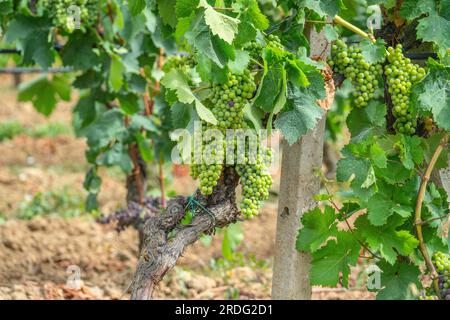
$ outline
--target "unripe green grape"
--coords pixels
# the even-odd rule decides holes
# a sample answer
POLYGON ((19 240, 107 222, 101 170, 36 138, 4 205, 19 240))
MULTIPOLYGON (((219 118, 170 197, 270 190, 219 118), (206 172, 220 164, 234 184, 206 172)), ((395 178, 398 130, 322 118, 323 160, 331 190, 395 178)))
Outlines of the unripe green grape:
POLYGON ((399 43, 395 49, 391 47, 388 48, 388 62, 390 63, 385 66, 385 73, 389 87, 389 92, 391 95, 393 106, 392 112, 396 120, 394 124, 394 129, 399 132, 410 135, 415 134, 416 120, 415 112, 409 108, 411 91, 411 88, 413 84, 422 80, 425 76, 425 70, 416 65, 412 64, 410 59, 404 57, 402 51, 402 47, 399 43))

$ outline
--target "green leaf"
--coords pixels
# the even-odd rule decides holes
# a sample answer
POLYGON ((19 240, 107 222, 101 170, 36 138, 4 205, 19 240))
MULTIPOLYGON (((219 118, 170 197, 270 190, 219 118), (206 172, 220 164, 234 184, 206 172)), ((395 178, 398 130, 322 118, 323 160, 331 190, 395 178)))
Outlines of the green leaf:
POLYGON ((384 61, 386 56, 386 50, 385 48, 386 44, 384 40, 379 38, 378 38, 375 43, 369 40, 363 40, 360 44, 361 52, 363 55, 365 61, 371 64, 384 61))
POLYGON ((350 131, 352 138, 351 142, 357 142, 376 134, 382 134, 385 130, 386 118, 385 118, 387 111, 385 104, 381 104, 377 101, 372 100, 365 108, 353 108, 349 115, 347 119, 347 125, 350 131))
POLYGON ((97 171, 94 167, 89 170, 85 177, 84 181, 83 186, 85 190, 91 193, 95 193, 97 194, 100 190, 101 185, 102 181, 100 177, 98 176, 97 171))
POLYGON ((165 24, 170 26, 175 29, 177 22, 177 16, 174 11, 176 6, 176 0, 157 0, 159 12, 161 18, 164 23, 165 24))
POLYGON ((450 47, 450 21, 434 13, 435 14, 431 14, 427 17, 420 19, 417 28, 417 38, 429 42, 433 42, 438 48, 438 52, 441 57, 444 57, 448 48, 450 47))
POLYGON ((374 192, 373 182, 370 186, 367 186, 367 181, 371 180, 371 172, 373 172, 373 168, 370 161, 367 159, 357 158, 350 155, 345 158, 338 161, 336 177, 338 182, 345 182, 350 181, 350 185, 352 189, 355 194, 363 199, 368 199, 374 192))
POLYGON ((396 144, 400 149, 400 158, 405 168, 409 169, 413 169, 416 165, 420 165, 424 160, 424 155, 423 150, 421 146, 421 139, 416 136, 409 137, 411 136, 400 135, 400 142, 396 144))
POLYGON ((360 216, 355 222, 355 226, 361 236, 364 237, 365 241, 373 251, 379 251, 383 258, 392 265, 394 265, 397 259, 398 254, 405 256, 411 255, 420 242, 407 230, 396 230, 403 222, 403 218, 396 216, 391 217, 385 225, 381 226, 375 226, 371 224, 366 216, 360 216))
POLYGON ((123 84, 123 73, 124 69, 120 56, 114 54, 111 58, 111 64, 109 72, 109 83, 112 89, 116 92, 120 90, 123 84))
POLYGON ((125 95, 120 95, 118 99, 119 99, 121 109, 128 115, 132 115, 136 113, 140 110, 139 101, 139 97, 134 94, 130 93, 125 95))
POLYGON ((189 86, 186 80, 184 75, 181 71, 174 69, 164 76, 161 82, 166 88, 170 89, 175 91, 179 101, 185 104, 190 104, 194 103, 197 113, 201 119, 214 125, 217 124, 217 120, 212 112, 204 106, 198 98, 194 95, 189 86))
POLYGON ((7 42, 17 42, 18 47, 22 52, 23 64, 29 64, 36 63, 45 69, 49 68, 55 60, 55 53, 52 40, 50 41, 51 37, 49 36, 52 25, 47 19, 36 17, 18 15, 15 19, 10 22, 5 37, 7 42))
POLYGON ((276 100, 283 88, 283 83, 285 83, 285 79, 286 75, 284 68, 281 64, 277 64, 269 66, 266 65, 264 75, 260 85, 256 96, 253 102, 253 106, 261 109, 267 112, 272 112, 275 105, 276 100))
POLYGON ((128 152, 128 149, 121 143, 116 143, 112 148, 107 151, 101 156, 97 162, 99 165, 110 166, 118 166, 126 173, 130 173, 133 168, 133 164, 128 152))
POLYGON ((133 16, 135 16, 141 13, 146 7, 146 0, 128 0, 128 6, 130 11, 133 16))
POLYGON ((77 69, 86 70, 90 68, 99 62, 99 57, 95 54, 93 50, 96 43, 94 37, 84 34, 81 32, 74 32, 69 38, 68 42, 65 44, 61 53, 61 57, 65 66, 71 66, 77 69))
POLYGON ((136 139, 138 146, 140 154, 141 155, 143 160, 147 162, 150 162, 154 160, 152 143, 150 138, 145 138, 141 133, 137 133, 136 135, 136 139))
POLYGON ((238 0, 233 4, 233 8, 235 8, 241 12, 241 21, 247 21, 253 25, 257 29, 262 30, 266 30, 269 26, 269 21, 265 15, 261 11, 258 5, 257 0, 238 0))
POLYGON ((179 128, 183 128, 183 129, 187 127, 190 121, 193 110, 192 106, 188 104, 184 104, 180 102, 176 102, 171 108, 171 116, 173 128, 177 129, 179 128))
POLYGON ((411 296, 411 290, 410 288, 411 284, 415 284, 419 289, 421 286, 419 281, 419 277, 421 273, 418 267, 407 263, 397 263, 394 265, 390 265, 382 261, 378 265, 383 272, 381 274, 381 281, 383 288, 377 295, 377 300, 403 300, 411 296))
POLYGON ((174 69, 166 74, 161 80, 161 84, 167 88, 175 91, 176 94, 179 101, 186 104, 190 104, 194 102, 198 98, 196 98, 188 84, 184 74, 180 70, 174 69))
POLYGON ((403 183, 413 175, 415 172, 404 167, 399 158, 388 159, 387 168, 380 168, 378 167, 374 168, 377 177, 381 177, 390 184, 394 184, 403 183))
POLYGON ((378 143, 374 143, 370 148, 370 159, 374 165, 380 168, 386 168, 387 166, 387 161, 386 152, 382 149, 378 143))
POLYGON ((206 25, 208 25, 213 35, 216 35, 223 40, 231 45, 238 31, 239 20, 218 12, 204 0, 200 0, 199 6, 205 8, 204 16, 206 25))
POLYGON ((176 3, 175 9, 176 15, 178 18, 187 17, 191 16, 196 10, 199 4, 199 0, 177 0, 176 3))
POLYGON ((236 50, 236 55, 235 59, 228 62, 228 67, 233 74, 242 74, 247 68, 250 61, 250 56, 248 52, 240 50, 236 50))
POLYGON ((318 207, 315 208, 305 213, 301 220, 303 226, 299 231, 296 243, 296 248, 300 251, 315 252, 325 243, 330 239, 328 238, 335 236, 338 231, 337 229, 336 214, 333 208, 327 205, 323 211, 318 207))
POLYGON ((292 145, 311 129, 315 128, 319 120, 323 117, 324 111, 318 107, 315 96, 306 88, 300 88, 288 86, 288 102, 282 113, 280 113, 275 122, 275 128, 281 131, 281 132, 289 144, 292 145))
POLYGON ((28 82, 21 83, 19 87, 19 93, 18 97, 19 101, 31 101, 38 112, 42 113, 43 115, 48 116, 52 113, 56 106, 58 96, 66 101, 70 100, 70 86, 64 78, 60 76, 55 76, 53 80, 49 80, 45 74, 28 82))
POLYGON ((190 30, 185 35, 185 39, 194 47, 195 47, 200 54, 204 54, 221 68, 225 66, 229 60, 235 60, 235 53, 233 47, 228 44, 224 41, 216 36, 212 35, 210 29, 206 24, 203 14, 198 14, 190 30))
POLYGON ((438 126, 446 131, 450 131, 450 67, 445 67, 436 63, 431 60, 428 64, 429 68, 429 73, 424 80, 412 89, 412 100, 416 109, 422 111, 422 112, 431 111, 434 119, 438 126))
POLYGON ((339 36, 334 27, 330 25, 327 24, 324 28, 324 32, 327 39, 327 40, 331 42, 336 40, 340 37, 339 36))
POLYGON ((436 11, 434 0, 423 0, 419 1, 415 0, 404 0, 401 8, 399 12, 402 17, 408 20, 413 20, 425 14, 430 14, 436 11))
POLYGON ((321 16, 328 16, 332 18, 336 15, 337 15, 341 8, 345 8, 344 4, 342 0, 304 0, 300 1, 300 5, 302 5, 314 11, 321 16))
POLYGON ((338 284, 342 275, 342 282, 344 286, 348 287, 348 277, 350 273, 350 266, 354 266, 358 259, 361 247, 353 235, 349 232, 341 232, 336 233, 336 240, 331 240, 323 247, 313 253, 312 258, 313 258, 311 268, 310 277, 312 285, 335 286, 338 284))
POLYGON ((393 187, 384 183, 378 182, 378 192, 369 199, 367 207, 368 211, 368 218, 372 225, 377 226, 385 225, 389 218, 396 213, 402 217, 407 218, 412 215, 413 211, 411 198, 409 189, 400 187, 400 186, 393 187), (406 197, 401 197, 402 193, 406 193, 406 197))
POLYGON ((116 139, 125 132, 124 116, 119 109, 112 109, 102 113, 90 124, 80 131, 80 135, 85 136, 87 139, 88 145, 100 148, 106 147, 111 141, 116 139))

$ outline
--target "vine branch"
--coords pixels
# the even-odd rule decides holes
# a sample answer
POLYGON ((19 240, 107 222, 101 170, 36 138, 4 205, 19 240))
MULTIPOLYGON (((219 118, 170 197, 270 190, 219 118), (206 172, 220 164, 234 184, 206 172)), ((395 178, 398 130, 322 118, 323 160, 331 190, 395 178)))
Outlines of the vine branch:
POLYGON ((438 275, 436 271, 435 267, 431 259, 425 244, 422 231, 422 224, 423 224, 421 216, 423 202, 425 194, 429 179, 437 161, 449 139, 450 133, 447 133, 441 140, 432 157, 424 175, 422 179, 417 199, 415 211, 415 224, 416 232, 419 242, 419 247, 428 269, 432 275, 433 281, 434 289, 437 295, 440 296, 440 292, 438 280, 438 275))

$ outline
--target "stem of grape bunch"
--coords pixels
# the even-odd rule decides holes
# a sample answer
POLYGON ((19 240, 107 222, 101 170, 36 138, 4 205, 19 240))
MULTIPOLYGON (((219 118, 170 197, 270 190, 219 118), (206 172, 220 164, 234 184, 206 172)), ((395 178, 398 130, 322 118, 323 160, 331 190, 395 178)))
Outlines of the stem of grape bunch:
POLYGON ((437 161, 441 154, 444 148, 448 141, 450 135, 448 132, 441 140, 434 153, 432 157, 425 173, 422 179, 417 199, 415 211, 415 225, 417 236, 419 240, 419 247, 422 254, 426 263, 428 269, 433 279, 433 285, 437 295, 440 296, 440 290, 438 280, 438 275, 435 267, 431 259, 427 249, 425 243, 422 230, 422 220, 421 218, 422 206, 425 194, 429 179, 437 161))
POLYGON ((366 32, 354 25, 337 15, 333 18, 333 22, 346 28, 359 35, 364 38, 371 40, 373 42, 377 41, 376 40, 375 37, 371 34, 366 32))

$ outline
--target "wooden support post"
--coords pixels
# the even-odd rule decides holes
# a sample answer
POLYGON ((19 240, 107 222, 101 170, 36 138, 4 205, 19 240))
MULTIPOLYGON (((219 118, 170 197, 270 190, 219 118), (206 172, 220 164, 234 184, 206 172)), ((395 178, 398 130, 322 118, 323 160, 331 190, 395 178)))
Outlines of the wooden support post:
MULTIPOLYGON (((315 129, 310 131, 297 142, 291 146, 283 139, 282 144, 283 151, 282 162, 279 204, 273 277, 272 298, 276 300, 286 299, 291 300, 306 300, 311 299, 312 291, 309 278, 310 266, 310 258, 309 254, 297 252, 295 245, 297 236, 300 226, 300 219, 302 214, 315 206, 314 196, 320 190, 320 180, 315 176, 315 171, 321 168, 323 159, 323 149, 325 125, 325 116, 318 123, 315 129)), ((323 32, 318 34, 311 28, 307 33, 311 46, 311 56, 324 56, 327 52, 328 46, 323 32)))

